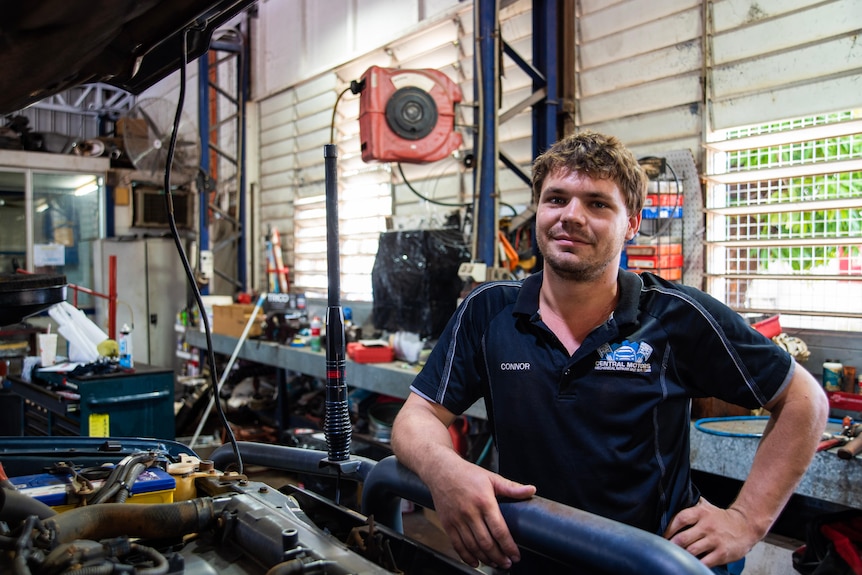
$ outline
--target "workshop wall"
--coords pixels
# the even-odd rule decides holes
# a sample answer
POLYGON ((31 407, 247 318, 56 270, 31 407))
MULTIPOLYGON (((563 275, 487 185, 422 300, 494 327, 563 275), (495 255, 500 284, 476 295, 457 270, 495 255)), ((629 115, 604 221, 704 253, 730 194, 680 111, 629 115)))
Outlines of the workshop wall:
MULTIPOLYGON (((847 108, 862 104, 859 71, 862 50, 854 40, 858 19, 845 17, 861 10, 852 0, 780 2, 665 0, 647 3, 630 0, 583 0, 575 10, 563 11, 566 48, 573 56, 569 91, 563 101, 572 129, 594 129, 618 135, 639 157, 689 149, 701 168, 706 130, 847 108)), ((329 126, 337 95, 371 65, 405 68, 430 67, 442 70, 461 85, 465 103, 473 103, 473 4, 441 1, 394 3, 378 0, 356 5, 345 1, 342 10, 318 7, 314 2, 261 2, 254 38, 255 74, 253 96, 257 101, 258 145, 260 176, 255 235, 263 238, 268 224, 279 227, 290 266, 295 261, 293 201, 322 193, 322 144, 329 142, 329 126)), ((424 165, 404 165, 406 179, 439 200, 457 203, 470 195, 472 178, 455 159, 424 165)), ((358 159, 358 98, 349 94, 343 98, 334 117, 342 174, 373 171, 358 159)), ((502 2, 500 17, 502 37, 530 61, 532 0, 502 2)), ((392 219, 426 223, 447 210, 430 208, 401 183, 400 175, 382 170, 377 179, 390 182, 393 190, 392 219)), ((500 149, 518 165, 528 168, 531 158, 531 118, 526 112, 499 126, 500 149)), ((504 56, 501 64, 502 110, 530 94, 530 81, 504 56)), ((500 200, 518 209, 529 202, 529 189, 506 169, 500 169, 500 200)), ((472 148, 471 114, 461 106, 465 151, 472 148)))
MULTIPOLYGON (((269 226, 276 226, 283 239, 287 263, 298 286, 320 285, 322 269, 302 261, 303 247, 292 242, 305 240, 304 217, 297 217, 295 206, 322 196, 324 190, 322 146, 330 141, 332 128, 339 149, 340 189, 349 190, 374 184, 387 186, 389 224, 395 229, 437 228, 456 206, 470 200, 472 192, 472 172, 464 166, 464 154, 473 148, 473 117, 473 5, 452 2, 452 8, 432 12, 428 4, 420 13, 430 15, 417 27, 414 19, 375 19, 375 31, 389 23, 388 32, 374 37, 377 47, 351 59, 343 59, 335 66, 258 100, 258 147, 260 176, 255 200, 255 237, 264 238, 269 226), (371 66, 406 68, 431 68, 442 71, 459 83, 466 103, 458 108, 455 122, 464 139, 463 152, 451 158, 428 164, 402 164, 404 178, 392 164, 364 164, 360 155, 358 97, 347 92, 333 111, 338 95, 371 66), (433 202, 419 200, 414 189, 433 202)), ((506 2, 500 13, 502 36, 526 59, 531 60, 531 33, 532 1, 506 2)), ((532 130, 529 107, 499 127, 500 148, 516 163, 527 168, 532 160, 532 130)), ((503 110, 528 96, 531 90, 531 79, 505 58, 501 78, 503 110)), ((500 170, 498 185, 502 201, 519 211, 530 203, 530 188, 508 170, 500 170)), ((351 261, 370 269, 376 249, 376 236, 358 240, 357 253, 351 254, 351 261)), ((306 61, 312 51, 294 47, 294 54, 299 54, 296 66, 317 69, 306 61)), ((348 37, 352 36, 344 30, 356 22, 349 18, 333 23, 348 37)), ((308 35, 313 46, 331 31, 308 35)), ((333 60, 327 49, 320 57, 321 67, 333 60)), ((271 21, 277 13, 262 13, 259 22, 271 21)), ((357 54, 356 44, 343 49, 342 55, 357 54)), ((293 19, 310 18, 301 9, 293 19)), ((265 83, 256 82, 256 89, 272 89, 265 83)), ((266 28, 256 36, 266 43, 266 28)), ((268 46, 257 53, 268 53, 273 49, 268 46)), ((263 3, 262 11, 273 7, 263 3)), ((382 224, 375 234, 385 230, 382 224)))

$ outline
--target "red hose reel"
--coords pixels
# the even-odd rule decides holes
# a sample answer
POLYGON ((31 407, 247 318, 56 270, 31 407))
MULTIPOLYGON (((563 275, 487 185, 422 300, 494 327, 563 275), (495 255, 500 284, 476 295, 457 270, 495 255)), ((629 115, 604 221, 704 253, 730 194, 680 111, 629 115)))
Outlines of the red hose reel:
POLYGON ((413 163, 427 163, 443 159, 462 144, 462 135, 454 131, 454 106, 463 99, 461 88, 440 71, 429 69, 414 69, 410 70, 390 69, 372 66, 364 74, 365 87, 360 95, 360 113, 359 117, 362 160, 366 162, 375 161, 413 163))

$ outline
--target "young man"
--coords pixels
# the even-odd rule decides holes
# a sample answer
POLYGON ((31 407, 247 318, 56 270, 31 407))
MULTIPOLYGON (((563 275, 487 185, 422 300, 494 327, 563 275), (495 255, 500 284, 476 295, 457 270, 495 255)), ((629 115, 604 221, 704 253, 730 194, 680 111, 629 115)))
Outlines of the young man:
POLYGON ((752 329, 738 314, 699 290, 671 283, 650 274, 637 275, 618 268, 623 245, 638 233, 647 180, 632 154, 616 138, 586 131, 562 140, 535 160, 532 191, 537 202, 536 239, 544 260, 544 269, 521 282, 483 283, 466 298, 448 324, 393 426, 392 446, 399 460, 417 473, 430 489, 438 515, 458 554, 467 564, 510 568, 521 556, 498 509, 497 497, 524 499, 534 494, 663 535, 715 569, 741 558, 767 533, 809 465, 826 422, 829 406, 818 382, 779 347, 752 329), (766 407, 772 415, 748 477, 738 497, 728 509, 720 509, 701 498, 691 482, 689 452, 690 398, 710 396, 751 408, 766 407), (499 475, 468 462, 454 452, 446 427, 478 398, 484 398, 499 455, 499 475))

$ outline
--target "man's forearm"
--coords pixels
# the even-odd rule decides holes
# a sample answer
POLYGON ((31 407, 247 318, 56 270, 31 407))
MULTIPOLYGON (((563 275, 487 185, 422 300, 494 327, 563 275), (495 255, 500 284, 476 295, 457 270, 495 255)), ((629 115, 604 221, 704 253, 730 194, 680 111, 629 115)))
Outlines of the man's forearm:
POLYGON ((775 406, 772 417, 758 448, 749 474, 736 500, 731 507, 742 513, 760 533, 761 537, 765 535, 782 510, 809 466, 824 428, 828 414, 828 404, 816 381, 806 372, 795 375, 785 400, 775 406))
POLYGON ((450 456, 460 457, 454 449, 447 427, 431 409, 419 403, 422 399, 410 398, 403 406, 393 426, 391 445, 394 453, 400 462, 412 470, 427 483, 432 479, 434 472, 440 468, 450 456))

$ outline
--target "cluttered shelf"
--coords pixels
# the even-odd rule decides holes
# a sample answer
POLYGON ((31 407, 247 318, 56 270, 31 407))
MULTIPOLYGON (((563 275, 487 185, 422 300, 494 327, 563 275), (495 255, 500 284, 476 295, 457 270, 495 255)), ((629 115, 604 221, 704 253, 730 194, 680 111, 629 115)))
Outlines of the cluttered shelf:
MULTIPOLYGON (((306 347, 293 347, 269 341, 249 339, 244 341, 237 354, 238 358, 261 364, 285 369, 323 379, 326 377, 325 352, 315 352, 306 347)), ((348 386, 403 399, 409 395, 409 388, 418 371, 416 367, 405 362, 361 363, 346 359, 345 378, 348 386)), ((239 338, 216 333, 212 335, 213 352, 224 355, 232 355, 235 351, 239 338)), ((187 343, 193 347, 205 349, 207 344, 205 334, 196 330, 189 330, 186 334, 187 343)), ((486 419, 485 405, 479 401, 466 411, 466 415, 486 419)))

